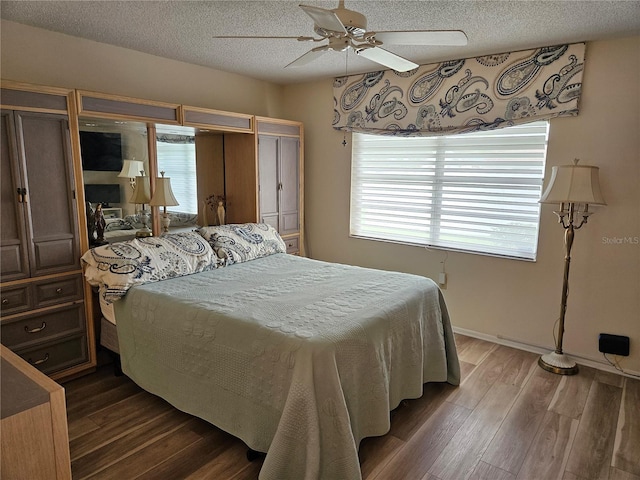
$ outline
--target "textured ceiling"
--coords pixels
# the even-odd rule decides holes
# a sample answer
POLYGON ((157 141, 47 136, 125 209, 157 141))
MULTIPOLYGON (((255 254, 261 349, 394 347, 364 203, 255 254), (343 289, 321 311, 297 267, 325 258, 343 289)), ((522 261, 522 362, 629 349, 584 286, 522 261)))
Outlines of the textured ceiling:
MULTIPOLYGON (((0 5, 0 15, 4 19, 151 54, 283 84, 295 83, 344 74, 347 67, 350 74, 381 69, 377 64, 350 52, 347 59, 345 52, 331 52, 303 67, 284 69, 287 64, 317 45, 290 39, 216 39, 213 35, 312 36, 313 22, 298 6, 299 1, 3 1, 0 5)), ((420 64, 565 43, 613 38, 640 34, 640 0, 607 1, 463 0, 406 1, 346 0, 346 7, 367 15, 368 31, 454 29, 465 31, 470 42, 464 47, 384 46, 389 50, 420 64)), ((337 7, 337 1, 301 1, 305 4, 329 9, 337 7)))

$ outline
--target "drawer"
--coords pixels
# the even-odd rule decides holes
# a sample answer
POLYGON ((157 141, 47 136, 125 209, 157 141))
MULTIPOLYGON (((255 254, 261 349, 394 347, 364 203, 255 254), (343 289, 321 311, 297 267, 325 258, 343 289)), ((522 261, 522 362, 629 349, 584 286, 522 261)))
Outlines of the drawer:
POLYGON ((82 300, 84 296, 82 274, 72 275, 74 276, 58 277, 51 279, 37 281, 20 285, 2 288, 0 312, 3 317, 6 316, 16 314, 37 308, 41 308, 58 304, 82 300))
POLYGON ((26 311, 32 308, 31 290, 30 285, 26 284, 12 287, 4 288, 3 287, 0 295, 1 299, 0 313, 4 316, 11 314, 19 313, 23 311, 26 311))
POLYGON ((39 308, 57 304, 83 299, 83 286, 81 274, 72 276, 41 281, 37 281, 32 284, 34 293, 35 308, 39 308))
POLYGON ((47 374, 62 370, 84 363, 88 362, 88 351, 85 335, 68 337, 52 342, 34 347, 25 349, 15 350, 16 353, 44 373, 47 374))
POLYGON ((287 238, 283 239, 286 245, 286 253, 293 254, 298 253, 299 251, 299 237, 290 237, 292 238, 287 238))
POLYGON ((85 332, 85 312, 83 302, 35 314, 26 314, 1 323, 1 333, 2 343, 12 349, 24 348, 60 337, 85 332))

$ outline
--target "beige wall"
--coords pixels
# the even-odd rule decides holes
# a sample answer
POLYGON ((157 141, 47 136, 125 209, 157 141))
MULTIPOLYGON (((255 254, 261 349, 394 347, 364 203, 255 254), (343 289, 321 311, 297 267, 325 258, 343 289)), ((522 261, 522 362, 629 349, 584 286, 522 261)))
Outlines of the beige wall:
MULTIPOLYGON (((308 255, 319 259, 410 272, 436 278, 444 260, 449 281, 445 293, 454 326, 535 345, 553 346, 553 322, 558 318, 563 264, 562 229, 557 225, 551 206, 542 206, 538 261, 534 263, 425 249, 349 238, 350 146, 342 147, 343 135, 330 129, 333 109, 331 80, 281 87, 244 77, 1 21, 1 78, 55 86, 64 86, 231 111, 300 120, 305 123, 305 209, 308 255)), ((581 110, 579 117, 552 120, 547 167, 569 163, 576 156, 584 163, 600 165, 602 188, 608 207, 600 208, 585 227, 577 232, 574 244, 565 351, 601 362, 596 340, 600 331, 631 336, 631 356, 620 364, 630 371, 640 372, 640 244, 615 244, 616 239, 640 238, 640 37, 588 43, 581 110)))
POLYGON ((185 63, 48 31, 2 20, 0 34, 0 73, 3 79, 52 86, 74 88, 235 112, 275 117, 282 117, 283 90, 280 86, 238 75, 185 63))
MULTIPOLYGON (((542 205, 538 258, 536 263, 467 254, 431 251, 421 248, 349 238, 350 146, 342 147, 343 134, 332 130, 332 81, 326 80, 311 84, 288 86, 285 90, 287 113, 305 123, 305 166, 306 230, 309 256, 319 259, 415 273, 436 279, 444 259, 449 282, 444 292, 454 326, 525 343, 553 347, 553 323, 558 318, 563 274, 563 230, 557 223, 552 206, 542 205)), ((604 361, 597 347, 598 333, 603 332, 631 336, 631 356, 620 363, 626 369, 640 373, 640 244, 640 136, 640 37, 588 43, 580 116, 571 118, 553 119, 551 123, 547 163, 547 174, 553 165, 568 164, 576 156, 585 164, 599 165, 603 194, 609 206, 597 209, 587 225, 577 231, 572 253, 569 302, 566 320, 565 351, 600 362, 604 361), (608 243, 630 236, 635 244, 608 243)))

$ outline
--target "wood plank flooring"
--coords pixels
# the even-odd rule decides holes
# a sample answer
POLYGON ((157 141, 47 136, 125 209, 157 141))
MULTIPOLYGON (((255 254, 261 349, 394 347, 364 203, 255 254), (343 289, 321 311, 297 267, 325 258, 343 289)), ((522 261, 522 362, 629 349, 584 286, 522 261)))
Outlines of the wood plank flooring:
MULTIPOLYGON (((567 377, 551 374, 539 368, 535 354, 456 334, 463 381, 459 387, 443 384, 426 384, 422 398, 404 401, 392 414, 391 429, 387 435, 363 440, 359 450, 363 480, 596 480, 640 480, 640 380, 581 367, 579 375, 567 377)), ((262 461, 248 462, 243 442, 207 423, 177 410, 162 400, 142 390, 126 377, 115 377, 107 364, 93 374, 65 383, 73 478, 133 480, 256 480, 262 461)))

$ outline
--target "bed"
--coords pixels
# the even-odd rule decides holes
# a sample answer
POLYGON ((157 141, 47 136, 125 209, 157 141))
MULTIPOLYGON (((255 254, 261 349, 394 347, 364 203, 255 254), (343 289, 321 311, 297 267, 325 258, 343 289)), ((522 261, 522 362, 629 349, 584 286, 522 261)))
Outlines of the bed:
MULTIPOLYGON (((144 389, 165 399, 179 409, 206 420, 243 440, 252 450, 267 452, 259 479, 269 479, 361 479, 357 448, 362 438, 386 434, 390 427, 390 412, 404 399, 421 397, 424 382, 459 383, 460 372, 450 322, 441 292, 431 280, 419 276, 323 262, 284 253, 284 245, 263 249, 255 255, 237 255, 237 244, 252 241, 250 229, 271 229, 260 224, 238 227, 250 233, 231 240, 235 251, 220 248, 220 242, 229 244, 228 230, 214 239, 202 232, 215 255, 179 267, 192 273, 150 281, 139 278, 112 304, 123 371, 144 389)), ((110 286, 113 296, 122 288, 110 286)), ((87 277, 95 284, 96 272, 87 277)))

